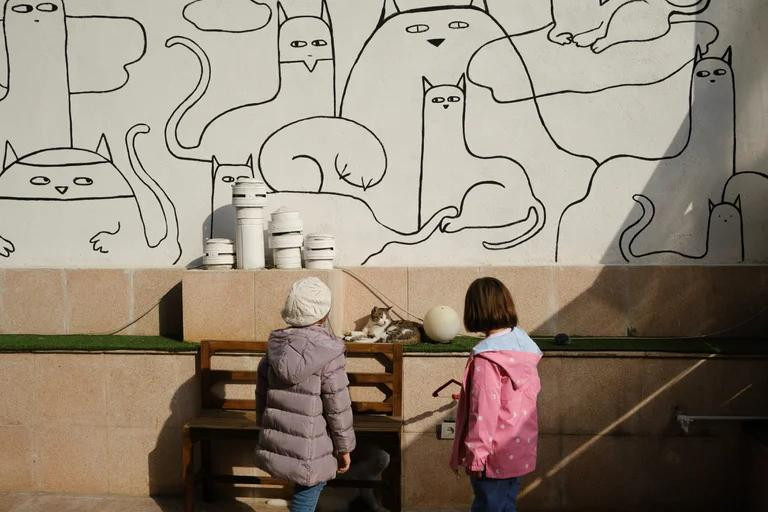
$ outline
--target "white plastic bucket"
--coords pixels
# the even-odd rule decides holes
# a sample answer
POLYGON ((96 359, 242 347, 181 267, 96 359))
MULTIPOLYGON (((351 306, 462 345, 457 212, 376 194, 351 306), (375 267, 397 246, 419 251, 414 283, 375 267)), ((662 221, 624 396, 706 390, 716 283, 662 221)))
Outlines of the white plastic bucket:
POLYGON ((323 270, 332 269, 334 268, 333 264, 334 264, 333 260, 305 260, 305 269, 323 270))
POLYGON ((261 219, 245 218, 238 218, 236 227, 237 269, 261 269, 265 267, 265 253, 263 233, 263 224, 261 219))
POLYGON ((302 234, 300 233, 294 233, 272 234, 270 237, 270 248, 275 249, 297 248, 301 248, 304 240, 302 234))
POLYGON ((304 258, 306 267, 312 269, 328 269, 333 268, 335 257, 335 236, 324 234, 311 234, 306 236, 304 251, 304 258))
POLYGON ((233 241, 229 239, 214 238, 206 241, 204 249, 205 253, 203 257, 203 266, 207 269, 212 270, 231 269, 235 263, 235 247, 233 241))
POLYGON ((298 212, 285 210, 281 208, 271 214, 270 232, 275 234, 288 233, 295 233, 303 231, 303 222, 298 212))
POLYGON ((275 265, 278 269, 294 269, 301 268, 301 252, 299 248, 285 248, 281 249, 275 249, 273 252, 273 257, 275 265))
POLYGON ((267 189, 265 184, 256 178, 239 178, 236 183, 232 186, 232 202, 235 207, 264 207, 266 204, 266 199, 267 189))

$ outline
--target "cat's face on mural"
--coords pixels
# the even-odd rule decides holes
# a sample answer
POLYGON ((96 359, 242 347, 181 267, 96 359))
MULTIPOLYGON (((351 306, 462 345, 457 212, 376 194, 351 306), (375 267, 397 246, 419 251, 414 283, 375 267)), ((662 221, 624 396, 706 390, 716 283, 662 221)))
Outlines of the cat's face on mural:
POLYGON ((731 49, 729 48, 721 58, 712 57, 702 58, 697 50, 697 60, 694 67, 693 77, 693 81, 697 91, 705 91, 711 89, 718 90, 722 88, 732 89, 733 85, 733 71, 731 65, 731 49))
POLYGON ((482 9, 475 7, 448 7, 436 9, 407 11, 397 13, 386 19, 377 32, 376 38, 392 47, 392 54, 408 53, 411 59, 427 62, 444 57, 461 62, 467 62, 471 56, 480 46, 504 34, 498 24, 482 9))
POLYGON ((57 23, 64 19, 64 6, 62 0, 48 0, 40 2, 36 2, 28 0, 7 0, 4 9, 4 15, 6 23, 11 22, 15 24, 22 24, 31 30, 38 26, 46 26, 53 23, 57 23))
POLYGON ((212 164, 212 169, 214 196, 214 204, 219 205, 231 202, 232 185, 240 178, 251 178, 255 177, 252 165, 252 158, 251 156, 245 164, 221 164, 214 158, 212 164))
POLYGON ((0 197, 15 199, 29 199, 49 201, 65 201, 127 197, 132 197, 133 193, 128 183, 112 162, 108 147, 104 138, 96 152, 80 149, 51 149, 39 151, 17 159, 12 147, 8 145, 6 151, 4 169, 0 175, 0 197))
POLYGON ((280 17, 279 40, 278 46, 281 63, 302 63, 311 73, 315 68, 318 61, 333 60, 332 36, 330 26, 330 21, 325 3, 323 1, 321 17, 307 16, 299 16, 288 19, 281 5, 279 9, 280 17))
POLYGON ((715 204, 711 201, 709 203, 711 223, 722 224, 735 224, 741 222, 740 197, 738 196, 733 203, 724 202, 715 204))
POLYGON ((433 86, 425 76, 423 79, 424 93, 424 103, 425 115, 444 116, 454 116, 463 114, 465 95, 465 79, 463 75, 456 85, 441 85, 433 86))

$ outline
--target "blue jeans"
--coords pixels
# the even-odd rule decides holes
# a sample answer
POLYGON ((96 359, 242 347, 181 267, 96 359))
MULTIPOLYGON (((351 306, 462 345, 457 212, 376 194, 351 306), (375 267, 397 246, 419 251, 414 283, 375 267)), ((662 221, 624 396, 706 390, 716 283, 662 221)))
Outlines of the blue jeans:
POLYGON ((497 479, 492 479, 484 477, 480 478, 471 477, 471 482, 475 497, 471 510, 473 512, 516 512, 516 500, 520 487, 520 483, 519 478, 497 479))
POLYGON ((325 481, 310 487, 307 487, 299 485, 294 485, 294 491, 290 506, 290 512, 314 512, 315 510, 321 493, 326 484, 325 481))

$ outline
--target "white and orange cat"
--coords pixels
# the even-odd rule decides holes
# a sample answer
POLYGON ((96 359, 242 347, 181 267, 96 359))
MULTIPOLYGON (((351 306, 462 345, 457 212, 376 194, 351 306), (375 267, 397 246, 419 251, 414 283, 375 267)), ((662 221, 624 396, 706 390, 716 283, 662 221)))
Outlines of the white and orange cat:
POLYGON ((670 18, 674 15, 692 15, 702 12, 708 7, 710 0, 696 0, 689 4, 680 5, 670 0, 552 0, 552 15, 554 23, 548 34, 550 41, 563 45, 572 43, 581 47, 591 47, 593 52, 599 53, 616 44, 633 41, 648 41, 664 36, 670 29, 670 18))
POLYGON ((330 16, 324 0, 320 16, 300 16, 288 17, 282 5, 278 3, 278 45, 280 84, 277 95, 262 102, 238 106, 211 119, 191 145, 181 142, 179 134, 179 126, 187 112, 205 95, 211 76, 211 64, 206 53, 196 42, 181 36, 172 37, 165 43, 168 48, 179 44, 195 54, 200 66, 200 78, 194 90, 173 112, 166 125, 165 138, 170 152, 178 158, 210 162, 213 154, 221 161, 242 161, 243 155, 256 155, 269 135, 283 126, 300 119, 320 115, 333 116, 335 111, 334 56, 330 16))

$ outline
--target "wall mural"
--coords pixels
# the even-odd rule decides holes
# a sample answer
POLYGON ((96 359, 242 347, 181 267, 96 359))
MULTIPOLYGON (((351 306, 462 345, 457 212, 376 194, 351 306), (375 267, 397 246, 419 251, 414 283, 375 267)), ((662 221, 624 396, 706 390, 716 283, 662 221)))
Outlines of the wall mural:
POLYGON ((205 238, 234 236, 231 185, 240 177, 261 177, 268 186, 269 210, 285 207, 302 211, 306 232, 335 232, 340 265, 434 265, 757 263, 768 263, 768 174, 737 168, 737 46, 731 47, 709 0, 607 0, 199 0, 100 2, 96 0, 4 1, 0 59, 0 266, 83 266, 96 267, 197 265, 205 238))

